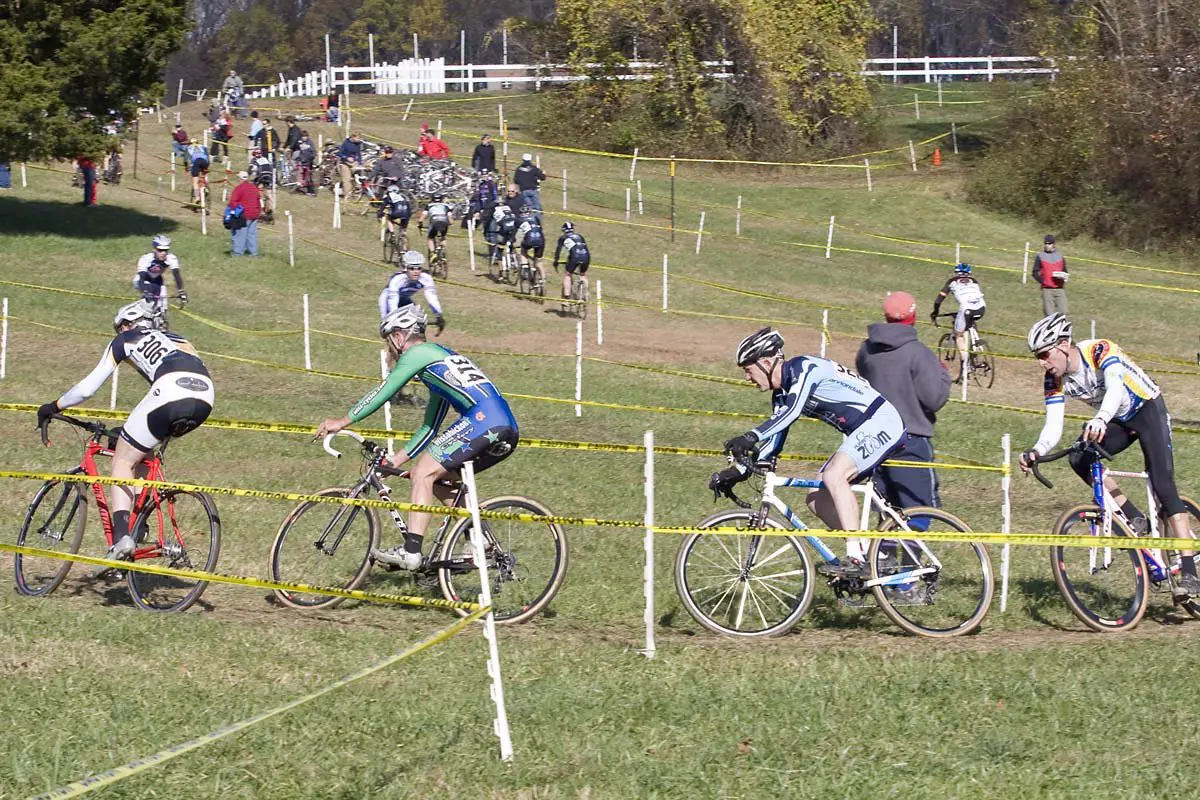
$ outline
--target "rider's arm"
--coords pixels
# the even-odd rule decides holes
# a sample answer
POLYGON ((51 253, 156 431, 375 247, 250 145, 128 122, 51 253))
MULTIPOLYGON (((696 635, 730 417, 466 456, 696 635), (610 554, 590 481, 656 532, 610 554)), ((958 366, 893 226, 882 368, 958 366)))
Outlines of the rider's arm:
POLYGON ((438 348, 428 348, 421 347, 412 349, 400 356, 395 366, 384 381, 358 401, 348 414, 351 422, 358 422, 374 413, 423 369, 438 360, 445 351, 438 348))
POLYGON ((395 274, 388 282, 379 296, 378 303, 381 320, 388 315, 390 312, 396 308, 399 302, 399 278, 395 274))
POLYGON ((557 267, 564 244, 566 240, 566 235, 561 235, 558 240, 553 259, 553 264, 557 267))
POLYGON ((1124 364, 1117 355, 1109 355, 1100 365, 1104 378, 1105 390, 1101 404, 1095 416, 1100 419, 1107 425, 1118 412, 1122 401, 1126 394, 1125 381, 1126 369, 1124 364))
POLYGON ((403 450, 410 460, 427 447, 437 433, 450 407, 450 403, 444 398, 432 393, 421 425, 404 446, 403 450))
POLYGON ((933 307, 933 314, 938 314, 942 303, 949 293, 950 289, 951 279, 948 279, 935 299, 933 307))
POLYGON ((431 310, 438 316, 442 316, 442 311, 433 277, 424 272, 420 279, 424 292, 424 296, 431 310))
POLYGON ((82 380, 66 392, 56 402, 61 411, 83 402, 94 395, 117 368, 118 360, 114 354, 114 345, 119 341, 119 337, 107 346, 95 368, 82 380))
POLYGON ((1045 422, 1037 442, 1033 448, 1039 456, 1044 455, 1056 446, 1062 435, 1065 415, 1065 397, 1063 393, 1061 380, 1047 374, 1045 378, 1045 405, 1046 413, 1045 422))
POLYGON ((802 415, 805 404, 819 380, 817 374, 820 368, 817 362, 805 358, 799 369, 799 373, 770 418, 752 430, 760 442, 784 433, 802 415))
POLYGON ((182 291, 184 288, 182 274, 177 257, 171 254, 167 263, 173 275, 176 287, 178 291, 182 291))

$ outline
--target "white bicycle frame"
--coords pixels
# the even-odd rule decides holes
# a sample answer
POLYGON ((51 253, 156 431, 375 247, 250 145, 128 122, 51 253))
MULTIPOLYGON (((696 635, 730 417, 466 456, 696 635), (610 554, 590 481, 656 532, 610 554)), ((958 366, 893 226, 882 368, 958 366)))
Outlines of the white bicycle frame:
MULTIPOLYGON (((1150 482, 1148 473, 1110 470, 1105 470, 1105 475, 1115 478, 1131 478, 1143 480, 1145 488, 1147 501, 1147 516, 1149 523, 1148 535, 1152 537, 1159 537, 1158 506, 1150 482)), ((1106 512, 1103 516, 1103 524, 1102 535, 1107 536, 1112 535, 1112 517, 1118 515, 1131 531, 1130 522, 1115 501, 1111 493, 1104 487, 1103 492, 1106 512)), ((1103 550, 1100 569, 1107 569, 1112 563, 1112 547, 1089 548, 1089 568, 1092 573, 1097 572, 1098 551, 1103 550)), ((1159 548, 1147 548, 1142 551, 1148 558, 1150 569, 1157 567, 1165 572, 1168 568, 1165 557, 1159 548)))

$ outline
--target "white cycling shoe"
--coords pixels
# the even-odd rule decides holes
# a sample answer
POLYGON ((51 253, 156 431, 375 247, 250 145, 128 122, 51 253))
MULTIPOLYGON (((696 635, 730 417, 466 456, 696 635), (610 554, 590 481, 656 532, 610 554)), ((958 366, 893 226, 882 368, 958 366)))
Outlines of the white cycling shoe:
POLYGON ((421 553, 415 553, 406 551, 403 546, 395 546, 387 549, 374 549, 371 554, 374 559, 398 568, 413 571, 418 570, 424 561, 421 553))

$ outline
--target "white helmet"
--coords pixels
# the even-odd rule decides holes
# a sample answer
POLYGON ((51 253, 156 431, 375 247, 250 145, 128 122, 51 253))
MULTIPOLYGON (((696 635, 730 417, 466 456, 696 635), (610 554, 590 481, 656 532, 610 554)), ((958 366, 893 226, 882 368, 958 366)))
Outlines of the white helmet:
POLYGON ((169 250, 171 245, 171 238, 165 235, 160 234, 153 237, 152 244, 153 249, 159 250, 157 249, 169 250))
POLYGON ((392 184, 387 188, 387 194, 392 197, 402 196, 402 191, 398 185, 392 184))
POLYGON ((1069 339, 1072 334, 1072 325, 1069 319, 1062 313, 1054 313, 1043 318, 1033 325, 1028 334, 1027 341, 1029 350, 1034 353, 1039 353, 1053 347, 1062 339, 1069 339))
POLYGON ((411 303, 400 307, 390 313, 381 321, 379 329, 381 338, 387 338, 390 333, 397 330, 404 331, 416 330, 423 334, 427 321, 426 315, 421 307, 411 303))
POLYGON ((419 268, 423 269, 426 263, 425 258, 419 251, 409 250, 403 254, 402 261, 404 269, 419 268))
POLYGON ((738 346, 735 357, 738 366, 745 367, 763 358, 775 355, 782 351, 784 344, 784 339, 778 332, 768 327, 764 327, 743 339, 738 346))
POLYGON ((137 301, 121 307, 117 312, 113 322, 114 330, 118 331, 123 324, 132 324, 136 327, 144 327, 149 325, 152 314, 143 301, 137 301))

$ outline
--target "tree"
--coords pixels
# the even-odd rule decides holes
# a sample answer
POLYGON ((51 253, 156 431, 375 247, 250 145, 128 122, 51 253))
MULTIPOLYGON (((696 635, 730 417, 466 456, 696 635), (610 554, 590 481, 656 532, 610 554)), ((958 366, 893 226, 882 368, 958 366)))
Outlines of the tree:
POLYGON ((168 56, 181 44, 186 28, 184 0, 13 0, 0 7, 0 98, 0 157, 10 160, 35 160, 71 158, 79 154, 97 155, 107 147, 102 127, 114 111, 129 120, 136 115, 138 96, 155 89, 168 56))
POLYGON ((221 73, 233 69, 238 71, 247 83, 274 83, 278 81, 278 72, 290 71, 293 60, 291 44, 285 25, 266 4, 256 4, 243 11, 238 11, 231 15, 229 23, 217 35, 213 49, 222 56, 221 73))

